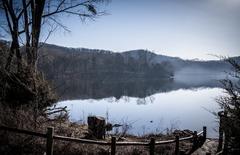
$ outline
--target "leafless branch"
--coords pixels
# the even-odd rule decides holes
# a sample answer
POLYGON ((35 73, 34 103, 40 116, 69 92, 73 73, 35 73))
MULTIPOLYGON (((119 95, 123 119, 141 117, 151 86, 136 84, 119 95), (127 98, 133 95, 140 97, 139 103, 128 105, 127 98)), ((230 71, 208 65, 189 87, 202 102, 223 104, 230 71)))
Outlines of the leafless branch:
POLYGON ((90 1, 83 1, 85 2, 81 2, 74 5, 71 5, 65 8, 61 9, 58 9, 61 7, 59 6, 63 4, 61 2, 58 7, 57 7, 55 11, 45 14, 42 16, 43 18, 57 14, 62 13, 62 12, 70 10, 74 8, 78 8, 76 7, 87 5, 85 4, 92 2, 90 1))
POLYGON ((7 22, 8 23, 8 27, 11 33, 13 33, 12 25, 10 21, 9 12, 8 14, 8 9, 5 3, 3 3, 4 10, 7 22))
POLYGON ((61 112, 66 112, 67 114, 67 106, 63 107, 59 107, 57 108, 55 107, 53 108, 49 108, 44 111, 49 111, 45 113, 48 115, 50 115, 61 112))
POLYGON ((57 25, 65 31, 67 32, 71 32, 68 28, 61 23, 62 22, 57 21, 57 19, 50 17, 48 18, 57 24, 57 25))
POLYGON ((53 27, 52 25, 50 30, 49 30, 47 35, 45 39, 39 47, 38 49, 42 48, 51 35, 57 28, 57 26, 53 27))
MULTIPOLYGON (((18 15, 17 17, 18 21, 24 13, 26 9, 27 11, 27 9, 30 5, 32 0, 29 0, 27 4, 24 5, 26 6, 23 6, 23 8, 18 15)), ((21 2, 25 3, 27 2, 24 0, 21 2)))

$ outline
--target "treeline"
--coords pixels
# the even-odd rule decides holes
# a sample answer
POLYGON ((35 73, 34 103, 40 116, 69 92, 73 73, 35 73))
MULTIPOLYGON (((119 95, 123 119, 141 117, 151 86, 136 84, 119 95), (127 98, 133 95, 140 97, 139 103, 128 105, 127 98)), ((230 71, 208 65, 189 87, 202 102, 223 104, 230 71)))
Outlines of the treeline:
POLYGON ((131 56, 124 53, 114 53, 109 51, 101 50, 93 50, 85 49, 81 48, 77 49, 60 47, 52 45, 46 45, 41 49, 43 54, 39 60, 39 67, 46 75, 47 79, 52 80, 56 80, 60 78, 65 79, 70 76, 71 78, 86 79, 111 80, 130 80, 133 78, 145 78, 158 79, 169 78, 173 76, 173 72, 172 68, 170 64, 166 62, 160 63, 150 63, 151 56, 148 52, 143 50, 138 52, 138 57, 131 56))

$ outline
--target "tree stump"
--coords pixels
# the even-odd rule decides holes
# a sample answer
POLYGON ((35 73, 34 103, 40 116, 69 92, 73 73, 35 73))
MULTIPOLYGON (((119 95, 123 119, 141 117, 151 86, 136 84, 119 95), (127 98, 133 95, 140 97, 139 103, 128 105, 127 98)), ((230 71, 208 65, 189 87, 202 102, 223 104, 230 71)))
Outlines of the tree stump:
POLYGON ((102 139, 105 138, 105 134, 106 130, 105 131, 106 122, 104 118, 102 117, 93 116, 89 116, 88 119, 88 128, 90 135, 98 139, 102 139))

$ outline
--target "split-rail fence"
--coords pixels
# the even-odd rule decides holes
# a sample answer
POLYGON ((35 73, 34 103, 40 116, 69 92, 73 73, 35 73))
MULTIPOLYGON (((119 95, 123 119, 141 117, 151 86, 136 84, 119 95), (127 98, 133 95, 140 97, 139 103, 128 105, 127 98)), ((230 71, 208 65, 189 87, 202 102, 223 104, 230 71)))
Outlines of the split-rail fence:
POLYGON ((99 141, 87 139, 82 139, 78 138, 68 137, 56 135, 54 133, 54 128, 52 127, 48 127, 46 133, 41 133, 33 131, 26 130, 14 128, 12 128, 4 126, 0 126, 0 130, 22 134, 30 135, 39 137, 47 139, 46 140, 46 155, 53 155, 53 151, 54 145, 53 146, 54 140, 59 140, 72 142, 88 144, 93 144, 100 145, 111 146, 111 155, 115 155, 116 151, 116 146, 125 146, 129 145, 136 146, 148 146, 149 148, 149 153, 150 155, 154 155, 155 150, 155 146, 160 145, 175 143, 175 154, 178 155, 180 150, 179 149, 179 142, 188 140, 192 140, 193 144, 193 147, 197 147, 196 146, 199 136, 202 136, 204 141, 206 140, 207 128, 204 126, 202 131, 198 133, 196 132, 198 131, 194 131, 194 134, 190 136, 181 138, 178 136, 175 137, 175 139, 163 141, 156 141, 155 138, 151 138, 150 141, 146 142, 118 142, 116 141, 116 137, 112 136, 111 138, 111 142, 103 141, 99 141))

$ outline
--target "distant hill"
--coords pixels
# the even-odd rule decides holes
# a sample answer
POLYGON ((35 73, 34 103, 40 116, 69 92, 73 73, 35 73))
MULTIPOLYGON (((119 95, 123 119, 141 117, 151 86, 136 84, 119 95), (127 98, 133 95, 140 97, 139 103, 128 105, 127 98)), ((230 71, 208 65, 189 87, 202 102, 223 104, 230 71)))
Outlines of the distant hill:
MULTIPOLYGON (((132 77, 137 78, 169 78, 181 72, 188 74, 192 73, 205 74, 222 73, 231 69, 230 65, 224 61, 220 60, 209 61, 189 60, 184 60, 180 58, 161 55, 156 54, 147 50, 141 50, 143 49, 122 52, 120 53, 115 53, 111 51, 95 49, 79 48, 70 48, 53 45, 49 44, 45 44, 41 49, 41 54, 39 64, 39 68, 45 72, 49 78, 51 78, 56 75, 56 72, 67 75, 68 74, 73 74, 75 75, 79 73, 79 77, 83 78, 85 75, 87 78, 95 76, 99 76, 103 74, 107 76, 109 73, 109 77, 127 78, 128 79, 132 77)), ((239 60, 240 57, 236 57, 233 59, 239 60)))
POLYGON ((46 44, 40 49, 41 53, 39 61, 39 67, 46 75, 48 79, 54 79, 61 75, 65 77, 69 75, 72 77, 70 78, 76 77, 82 79, 92 79, 96 78, 101 81, 114 79, 120 81, 125 80, 129 80, 137 78, 165 79, 173 77, 173 68, 169 62, 165 61, 156 63, 151 61, 156 55, 147 51, 139 51, 133 56, 133 52, 114 53, 114 52, 103 50, 90 49, 82 48, 69 48, 63 47, 47 44, 46 44))

